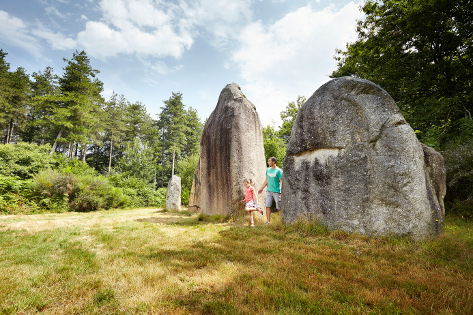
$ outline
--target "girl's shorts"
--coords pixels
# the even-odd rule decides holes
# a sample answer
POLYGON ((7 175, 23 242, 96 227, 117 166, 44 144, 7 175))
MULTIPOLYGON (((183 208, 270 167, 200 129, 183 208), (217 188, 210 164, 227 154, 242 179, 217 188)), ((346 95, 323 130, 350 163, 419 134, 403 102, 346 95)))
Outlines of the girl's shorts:
POLYGON ((252 200, 248 202, 245 204, 245 207, 246 209, 251 208, 256 208, 256 205, 254 200, 252 200))

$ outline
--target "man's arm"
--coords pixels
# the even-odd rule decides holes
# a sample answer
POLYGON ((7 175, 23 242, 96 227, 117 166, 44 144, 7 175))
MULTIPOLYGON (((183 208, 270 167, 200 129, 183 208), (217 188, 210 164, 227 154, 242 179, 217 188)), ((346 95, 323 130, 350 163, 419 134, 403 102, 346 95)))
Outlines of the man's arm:
POLYGON ((261 194, 264 188, 266 187, 267 183, 267 178, 265 178, 265 180, 261 188, 258 192, 258 194, 261 194))

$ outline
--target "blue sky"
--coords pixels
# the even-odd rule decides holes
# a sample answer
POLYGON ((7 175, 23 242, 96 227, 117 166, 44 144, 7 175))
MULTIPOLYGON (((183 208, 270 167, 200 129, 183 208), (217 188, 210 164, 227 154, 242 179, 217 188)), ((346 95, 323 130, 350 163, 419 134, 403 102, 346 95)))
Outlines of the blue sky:
POLYGON ((280 112, 299 95, 310 97, 317 88, 327 81, 336 64, 333 58, 336 49, 356 40, 356 20, 364 18, 359 9, 363 0, 107 0, 1 0, 0 5, 0 48, 7 53, 6 61, 10 63, 11 71, 23 66, 29 74, 51 67, 60 76, 65 63, 62 58, 71 59, 74 51, 84 50, 90 58, 92 67, 100 71, 98 77, 104 84, 104 96, 107 100, 113 92, 124 95, 130 102, 142 102, 154 118, 160 113, 163 100, 167 100, 173 92, 182 92, 185 106, 195 108, 203 122, 215 108, 221 90, 228 84, 234 82, 239 84, 243 92, 255 105, 263 125, 281 126, 280 112))

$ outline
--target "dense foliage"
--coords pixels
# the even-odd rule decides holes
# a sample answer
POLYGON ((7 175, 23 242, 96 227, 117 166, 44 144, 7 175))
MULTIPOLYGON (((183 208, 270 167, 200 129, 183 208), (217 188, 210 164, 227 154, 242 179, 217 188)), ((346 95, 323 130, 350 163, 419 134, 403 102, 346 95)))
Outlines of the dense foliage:
POLYGON ((399 0, 381 1, 369 0, 361 8, 366 16, 365 20, 359 21, 357 26, 358 40, 354 43, 347 45, 346 51, 338 51, 338 69, 331 75, 335 77, 350 75, 370 80, 380 85, 394 98, 409 122, 417 132, 421 141, 437 149, 443 149, 452 144, 464 142, 472 137, 473 125, 471 113, 473 109, 473 88, 472 84, 473 72, 473 2, 462 0, 399 0))
POLYGON ((155 190, 153 185, 142 179, 126 173, 122 173, 107 177, 100 174, 84 162, 76 159, 70 159, 58 154, 49 155, 50 147, 25 143, 0 145, 0 203, 0 212, 7 213, 34 213, 46 211, 92 211, 100 209, 153 206, 164 206, 166 189, 155 190))
MULTIPOLYGON (((75 52, 70 60, 66 59, 62 77, 57 75, 50 66, 29 76, 22 67, 12 72, 6 60, 7 53, 0 49, 0 129, 3 134, 0 141, 0 174, 11 178, 2 177, 2 182, 7 186, 20 180, 33 180, 36 189, 10 190, 4 197, 10 200, 8 208, 13 209, 12 193, 18 195, 17 206, 29 204, 31 209, 64 209, 87 211, 102 208, 155 205, 160 203, 165 193, 165 188, 171 175, 174 155, 176 165, 181 160, 198 153, 202 126, 196 110, 183 104, 182 93, 174 93, 163 105, 161 114, 155 120, 148 114, 145 106, 139 102, 131 103, 123 96, 114 93, 107 102, 102 96, 103 84, 97 76, 100 72, 93 68, 85 52, 75 52)), ((183 191, 182 200, 188 199, 188 189, 183 191)), ((5 212, 6 206, 0 206, 5 212)))

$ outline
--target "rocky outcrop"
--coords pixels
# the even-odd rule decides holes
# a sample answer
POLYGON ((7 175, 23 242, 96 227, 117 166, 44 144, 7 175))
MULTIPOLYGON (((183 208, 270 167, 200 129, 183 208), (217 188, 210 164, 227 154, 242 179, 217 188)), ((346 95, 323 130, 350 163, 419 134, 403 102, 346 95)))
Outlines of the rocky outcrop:
POLYGON ((264 181, 266 168, 262 133, 260 121, 255 107, 246 97, 236 83, 228 85, 222 90, 216 107, 210 116, 203 130, 200 148, 200 167, 196 174, 200 174, 200 180, 194 180, 194 203, 204 214, 213 215, 232 215, 245 208, 241 201, 244 197, 243 179, 248 178, 254 179, 256 190, 260 187, 264 181), (200 197, 198 194, 199 186, 200 182, 200 197))
POLYGON ((173 175, 167 186, 166 199, 166 209, 171 210, 175 210, 180 211, 181 209, 181 178, 175 175, 173 175))
POLYGON ((394 101, 382 88, 366 80, 346 77, 331 80, 318 89, 301 108, 294 124, 284 163, 284 179, 282 187, 282 218, 287 225, 300 220, 317 220, 331 228, 371 235, 409 235, 416 240, 442 233, 444 215, 443 200, 445 193, 445 172, 441 156, 433 149, 423 146, 417 139, 413 130, 405 120, 394 101))

